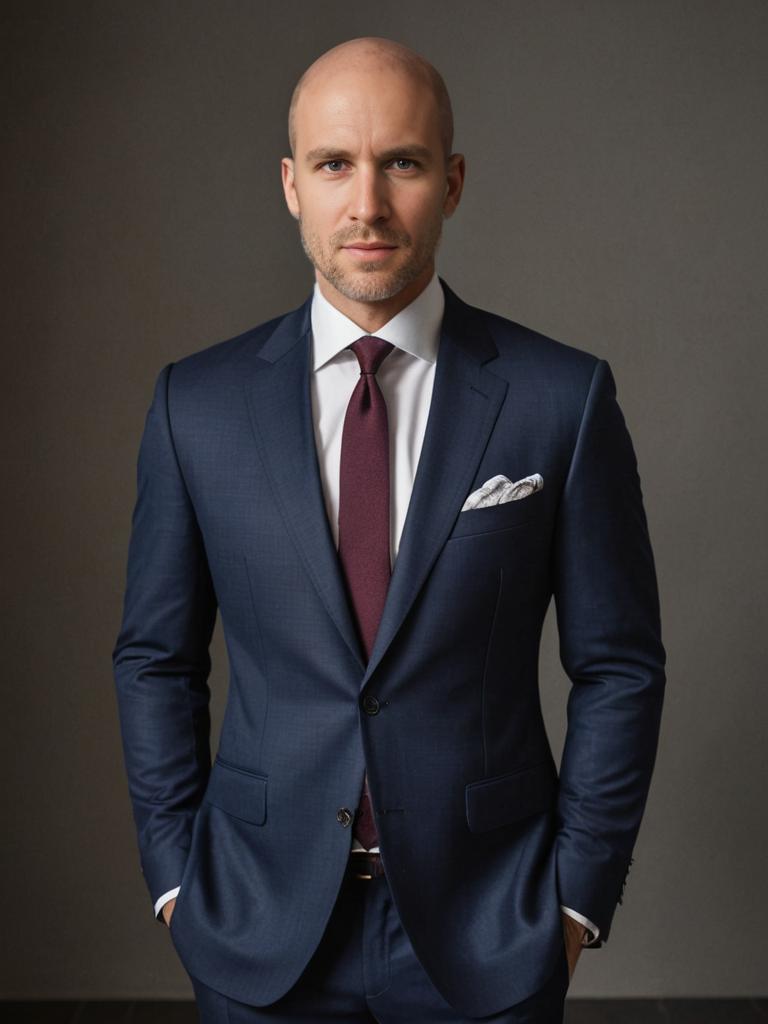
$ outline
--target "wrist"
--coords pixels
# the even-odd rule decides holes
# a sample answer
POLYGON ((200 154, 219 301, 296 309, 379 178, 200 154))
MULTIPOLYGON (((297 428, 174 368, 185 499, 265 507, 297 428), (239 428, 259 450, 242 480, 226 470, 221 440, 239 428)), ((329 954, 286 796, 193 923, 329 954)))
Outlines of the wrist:
POLYGON ((161 908, 161 913, 164 921, 167 927, 170 927, 170 923, 174 908, 175 908, 176 898, 174 897, 167 901, 161 908))
POLYGON ((584 925, 568 914, 562 912, 561 914, 567 935, 572 936, 576 939, 580 945, 584 945, 590 940, 591 936, 589 931, 584 925))

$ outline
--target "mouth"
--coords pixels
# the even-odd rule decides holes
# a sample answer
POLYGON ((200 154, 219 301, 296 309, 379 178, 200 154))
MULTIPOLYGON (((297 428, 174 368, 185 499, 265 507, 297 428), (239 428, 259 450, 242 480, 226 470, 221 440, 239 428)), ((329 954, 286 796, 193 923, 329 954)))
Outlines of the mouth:
POLYGON ((382 249, 388 249, 395 248, 395 246, 388 243, 373 241, 375 242, 354 242, 343 248, 351 248, 367 250, 382 249))
POLYGON ((382 259, 386 259, 390 253, 394 251, 397 247, 386 243, 378 242, 369 242, 365 243, 355 243, 342 247, 352 255, 367 262, 382 259))

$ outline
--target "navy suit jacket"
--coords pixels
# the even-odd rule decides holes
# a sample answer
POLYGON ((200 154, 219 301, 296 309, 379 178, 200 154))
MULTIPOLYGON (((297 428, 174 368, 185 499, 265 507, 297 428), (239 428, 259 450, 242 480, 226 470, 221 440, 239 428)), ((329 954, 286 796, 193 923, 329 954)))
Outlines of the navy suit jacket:
POLYGON ((168 365, 160 372, 141 442, 123 618, 113 657, 125 758, 143 871, 152 900, 180 883, 170 934, 187 972, 236 1000, 262 1006, 278 999, 295 982, 318 945, 344 876, 352 838, 344 808, 355 811, 366 765, 384 866, 400 918, 426 971, 445 998, 466 1016, 486 1016, 521 1001, 546 982, 563 947, 560 903, 580 910, 608 936, 645 806, 656 752, 665 680, 657 586, 636 461, 608 362, 465 303, 442 281, 446 303, 426 434, 380 627, 369 662, 363 656, 323 501, 310 404, 311 297, 293 312, 168 365), (542 622, 554 595, 563 666, 571 681, 566 742, 558 773, 541 715, 537 669, 542 622), (231 670, 226 710, 213 765, 209 742, 209 644, 218 608, 231 670), (500 472, 513 480, 539 472, 544 488, 522 500, 461 512, 466 495, 500 472))

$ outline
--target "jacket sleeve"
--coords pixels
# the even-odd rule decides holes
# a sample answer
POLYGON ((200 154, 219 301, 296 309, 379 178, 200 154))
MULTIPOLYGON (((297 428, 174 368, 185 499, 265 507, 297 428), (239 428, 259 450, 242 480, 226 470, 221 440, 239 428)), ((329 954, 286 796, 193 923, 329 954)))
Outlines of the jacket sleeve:
POLYGON ((210 774, 209 646, 216 616, 217 605, 200 531, 176 456, 169 412, 169 385, 173 363, 160 372, 140 445, 137 470, 137 497, 132 519, 122 623, 112 655, 125 763, 142 867, 153 905, 161 895, 180 883, 191 841, 193 822, 210 774))
POLYGON ((567 731, 560 769, 556 855, 560 903, 577 908, 600 927, 599 946, 607 939, 616 905, 620 900, 646 801, 656 755, 665 683, 665 652, 662 646, 658 590, 634 449, 616 398, 615 381, 607 361, 596 362, 558 511, 554 551, 553 582, 562 664, 572 683, 567 708, 567 731))

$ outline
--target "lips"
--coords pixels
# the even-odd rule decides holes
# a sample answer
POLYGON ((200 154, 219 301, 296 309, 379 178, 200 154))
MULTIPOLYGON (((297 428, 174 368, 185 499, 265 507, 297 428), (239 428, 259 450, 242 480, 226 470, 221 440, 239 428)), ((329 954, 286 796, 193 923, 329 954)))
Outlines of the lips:
POLYGON ((345 248, 350 249, 367 250, 365 251, 376 250, 391 249, 396 248, 396 246, 383 243, 375 243, 354 243, 344 247, 345 248))
POLYGON ((368 242, 343 247, 345 251, 349 252, 356 262, 357 266, 367 265, 369 266, 386 262, 390 254, 396 250, 397 246, 389 245, 385 243, 368 242))

